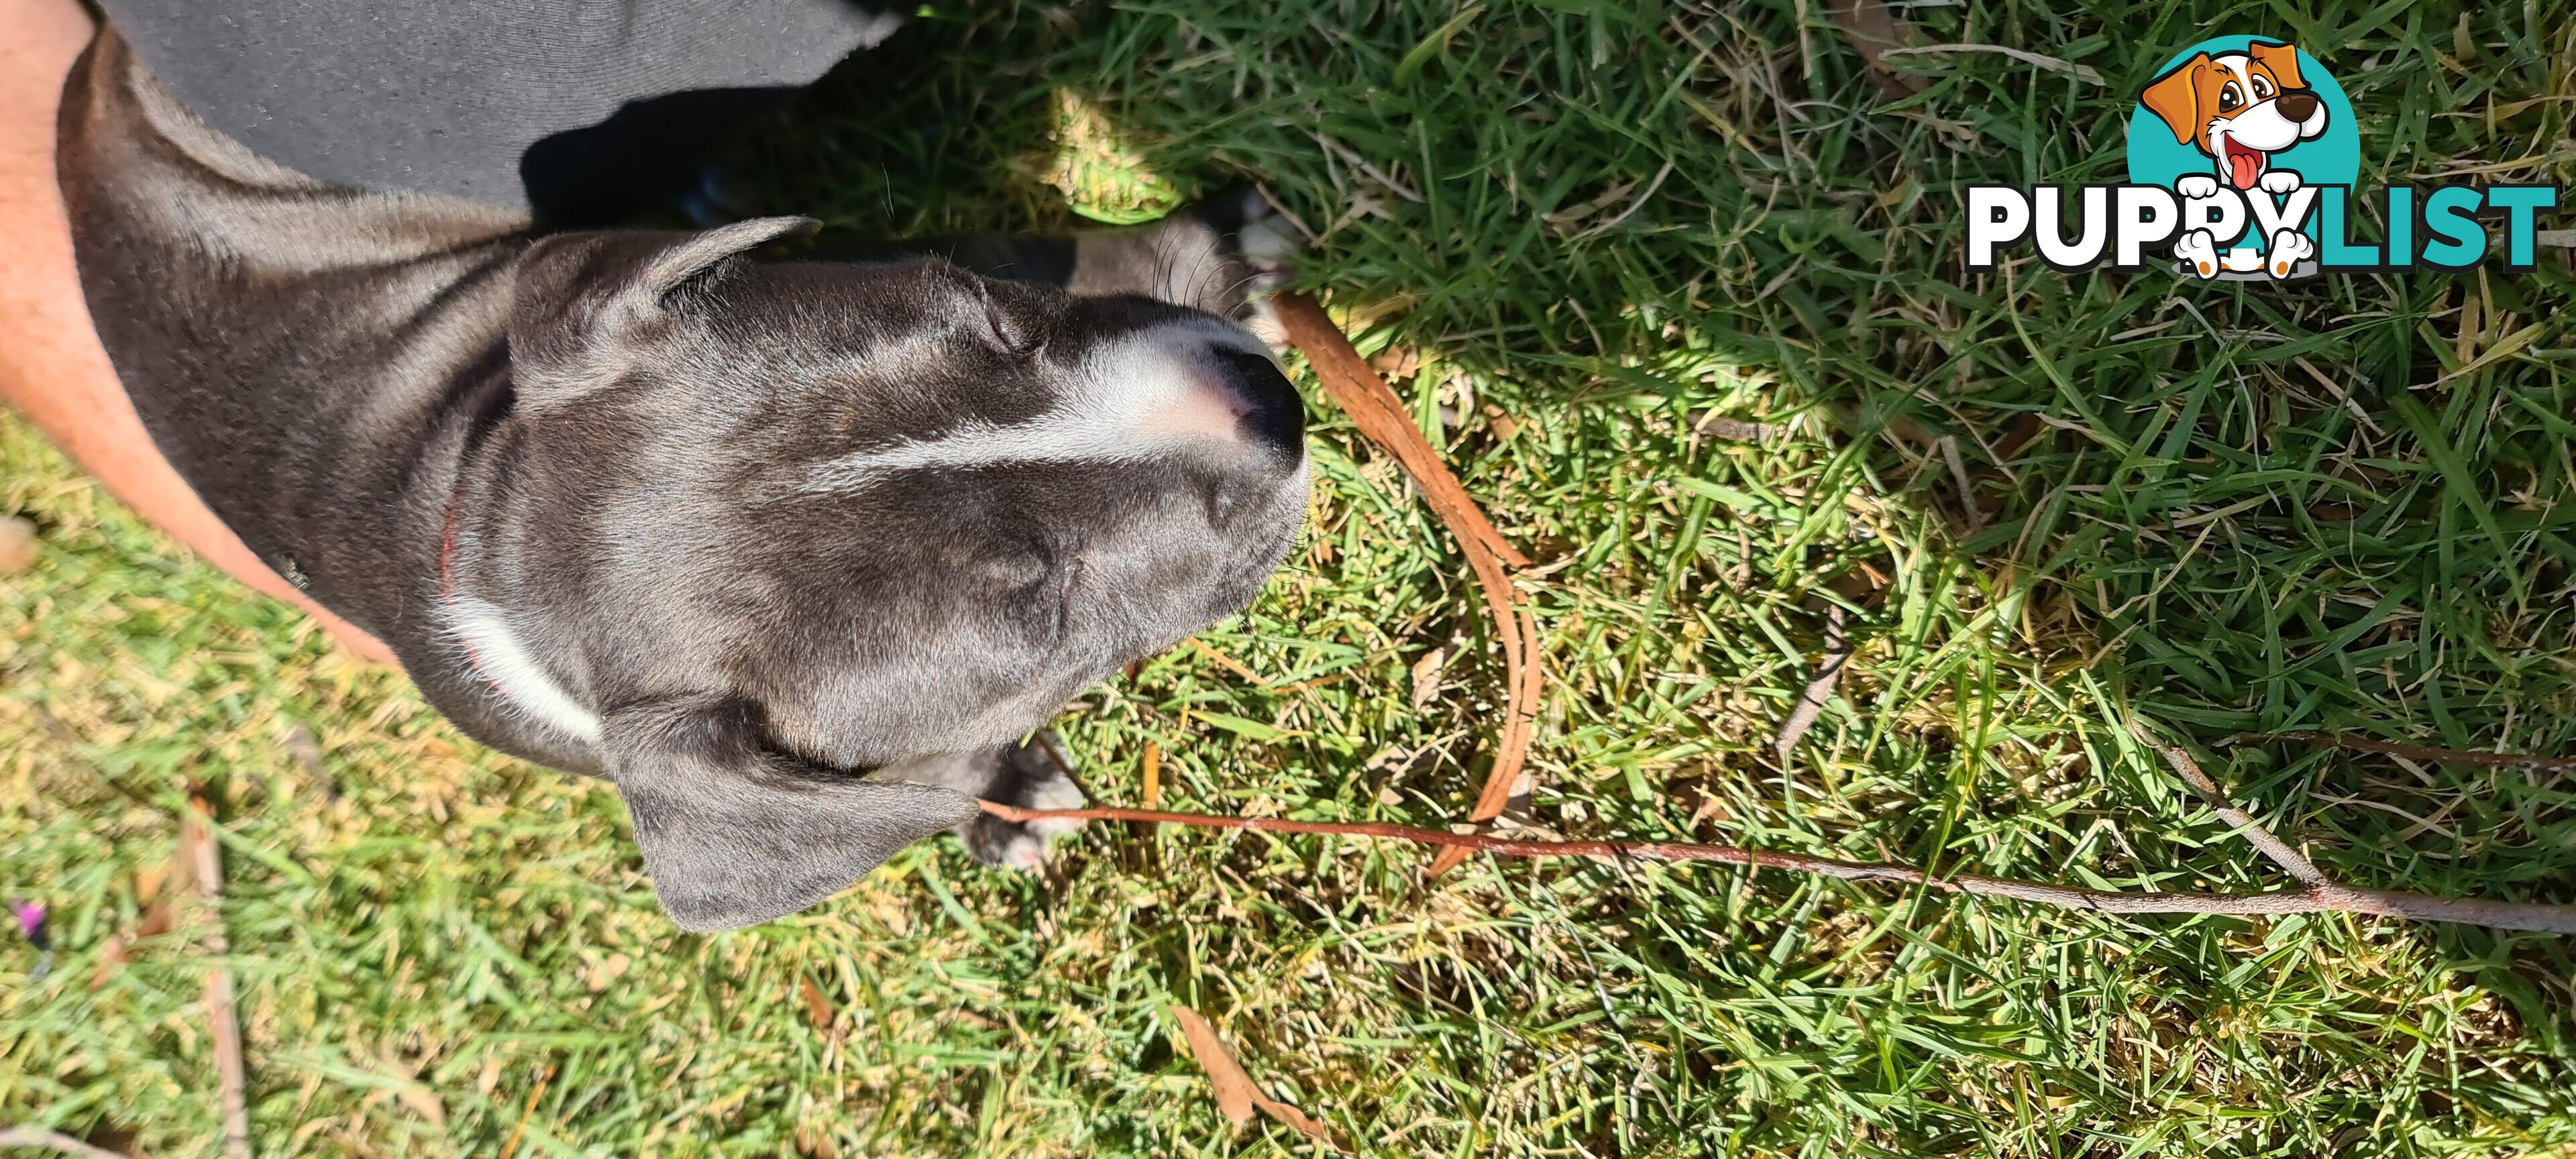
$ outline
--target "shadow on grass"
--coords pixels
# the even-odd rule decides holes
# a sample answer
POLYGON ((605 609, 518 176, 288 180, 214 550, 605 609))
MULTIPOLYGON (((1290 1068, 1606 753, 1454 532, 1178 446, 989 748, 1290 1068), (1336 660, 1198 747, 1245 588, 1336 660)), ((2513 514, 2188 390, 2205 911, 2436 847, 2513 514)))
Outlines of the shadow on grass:
MULTIPOLYGON (((754 147, 773 202, 863 236, 1076 226, 1067 197, 1114 217, 1250 177, 1322 236, 1305 265, 1507 533, 1530 547, 1551 677, 1530 821, 1571 835, 1698 838, 2135 889, 2246 888, 2280 881, 2128 739, 2133 716, 2209 745, 2236 731, 2308 728, 2540 753, 2572 750, 2567 273, 2343 280, 2278 291, 2108 276, 1963 279, 1955 258, 1957 185, 2115 176, 2129 93, 2163 54, 2233 22, 2321 47, 2360 109, 2369 184, 2518 160, 2517 178, 2566 184, 2568 40, 2531 6, 2415 5, 2395 24, 2343 9, 2301 25, 2214 5, 1908 6, 1932 42, 1996 44, 2097 69, 2107 85, 1995 53, 1918 54, 1927 92, 1884 104, 1819 3, 1128 3, 1114 7, 981 4, 943 10, 836 72, 754 147), (1768 753, 1840 601, 1861 640, 1841 693, 1791 760, 1768 753), (1098 164, 1064 167, 1048 135, 1080 108, 1098 164)), ((2340 919, 2132 921, 1704 868, 1473 863, 1432 889, 1413 850, 1099 828, 1069 848, 1061 887, 974 867, 948 842, 925 842, 834 903, 739 936, 678 937, 653 907, 614 795, 465 745, 390 675, 348 672, 276 606, 238 599, 0 423, 9 504, 44 514, 47 559, 0 603, 0 724, 15 790, 0 856, 11 894, 54 902, 62 964, 40 983, 23 944, 0 955, 0 1104, 11 1121, 129 1107, 154 1154, 214 1138, 192 950, 167 943, 102 976, 100 946, 137 919, 170 819, 120 794, 169 795, 183 775, 232 781, 226 912, 244 979, 263 1150, 402 1151, 672 1153, 1165 1154, 1224 1138, 1161 1011, 1180 1000, 1213 1017, 1262 1083, 1382 1154, 2384 1154, 2546 1147, 2576 1136, 2566 947, 2556 939, 2340 919), (289 719, 321 740, 309 760, 279 755, 289 719), (446 1100, 443 1124, 406 1110, 416 1081, 446 1100)), ((1137 804, 1150 766, 1169 807, 1441 824, 1472 796, 1500 682, 1459 563, 1398 472, 1317 410, 1314 521, 1301 549, 1256 607, 1073 705, 1062 731, 1101 797, 1137 804)), ((2576 851, 2561 780, 2284 749, 2231 749, 2210 767, 2246 805, 2353 882, 2447 894, 2566 900, 2576 851)))
MULTIPOLYGON (((2134 889, 2244 888, 2281 881, 2133 743, 2133 718, 2210 747, 2234 732, 2308 729, 2539 753, 2576 752, 2576 678, 2565 271, 2199 287, 2152 276, 1958 273, 1955 188, 1969 181, 2116 180, 2129 97, 2155 63, 2224 12, 2112 3, 2073 19, 1931 7, 1909 10, 1933 40, 1998 42, 2099 70, 2106 86, 1990 53, 1917 57, 1929 90, 1886 105, 1813 5, 1212 5, 1143 0, 1110 8, 976 3, 922 19, 819 85, 755 149, 775 203, 868 236, 1074 227, 1069 199, 1110 217, 1245 179, 1262 181, 1318 239, 1307 265, 1506 531, 1532 547, 1552 680, 1531 822, 1573 834, 1715 839, 2134 889), (1850 610, 1862 643, 1825 723, 1785 762, 1766 743, 1814 664, 1826 606, 1850 610), (1097 119, 1097 165, 1069 166, 1055 134, 1072 106, 1097 119)), ((1068 869, 1088 889, 1201 877, 1259 884, 1218 911, 1142 908, 1129 920, 1155 985, 1280 1042, 1308 1035, 1320 1095, 1603 1151, 1854 1141, 1857 1122, 1906 1148, 2010 1149, 1989 1136, 2202 1139, 2210 1148, 2300 1153, 2541 1122, 2563 1111, 2571 957, 2558 939, 2336 920, 2124 922, 1790 880, 1595 866, 1513 868, 1431 896, 1399 850, 1354 866, 1249 843, 1216 849, 1139 834, 1095 839, 1068 869), (1373 968, 1363 953, 1315 995, 1273 951, 1428 909, 1439 949, 1373 968), (1500 1089, 1573 1058, 1559 1091, 1475 1100, 1458 1091, 1500 1089), (1360 1024, 1402 1026, 1381 1044, 1320 1061, 1360 1024), (2426 1072, 2415 1035, 2464 1062, 2426 1072), (1296 1012, 1327 1000, 1339 1020, 1308 1027, 1296 1012)), ((1318 410, 1316 519, 1303 550, 1261 605, 1077 706, 1064 729, 1104 797, 1133 804, 1150 759, 1175 806, 1439 823, 1470 798, 1499 685, 1461 569, 1398 475, 1318 410)), ((2560 779, 2286 748, 2230 747, 2210 767, 2245 804, 2350 882, 2448 895, 2576 901, 2576 821, 2560 779)), ((2328 50, 2363 116, 2366 184, 2421 179, 2447 162, 2543 155, 2568 122, 2542 90, 2566 51, 2512 14, 2433 7, 2438 42, 2333 18, 2270 30, 2328 50)), ((1122 1101, 1102 1129, 1143 1146, 1165 1111, 1122 1101)), ((1150 1035, 1118 1064, 1141 1072, 1180 1066, 1150 1035)))
MULTIPOLYGON (((1633 605, 1624 633, 1561 635, 1560 687, 1584 697, 1596 649, 1617 660, 1699 595, 1753 572, 1778 591, 1779 662, 1812 654, 1823 599, 1856 600, 1901 663, 1911 600, 1950 605, 1993 633, 1987 659, 2088 671, 2114 701, 2206 743, 2234 733, 2312 729, 2538 753, 2576 751, 2569 399, 2562 359, 2489 355, 2501 341, 2544 350, 2569 286, 2563 265, 2522 276, 2408 275, 2273 287, 2183 285, 2161 276, 2060 276, 2029 265, 1972 281, 1958 275, 1952 185, 1972 180, 2112 181, 2121 173, 2121 112, 2159 50, 2199 35, 2191 12, 2097 12, 2142 48, 2117 54, 2069 30, 2066 48, 2112 78, 2105 90, 2026 66, 1937 68, 1924 96, 1873 110, 1855 60, 1767 5, 1712 18, 1689 7, 1459 12, 1423 5, 1271 7, 1147 3, 1078 11, 987 2, 922 21, 833 74, 764 145, 778 199, 848 229, 894 234, 1072 227, 1054 135, 1063 91, 1101 109, 1145 165, 1183 190, 1256 179, 1320 234, 1308 277, 1357 304, 1370 342, 1417 346, 1435 365, 1398 384, 1543 553, 1633 605), (1606 423, 1646 427, 1682 449, 1608 463, 1573 445, 1606 423), (1943 592, 1897 578, 1940 571, 1923 552, 1968 565, 1943 592), (1787 464, 1765 440, 1814 443, 1808 462, 1787 464), (1781 477, 1727 480, 1750 463, 1785 468, 1781 477), (1878 535, 1871 504, 1909 525, 1878 535)), ((2441 892, 2576 897, 2576 833, 2549 779, 2427 770, 2315 751, 2240 750, 2230 779, 2361 881, 2441 892)), ((2399 39, 2346 46, 2376 182, 2411 179, 2391 158, 2504 156, 2546 142, 2565 114, 2533 101, 2497 124, 2447 118, 2428 137, 2411 83, 2449 47, 2399 39)), ((1876 741, 1944 696, 1926 680, 1895 675, 1842 721, 1876 741)), ((2489 63, 2500 95, 2528 82, 2519 58, 2489 63)), ((2319 45, 2359 34, 2330 23, 2281 31, 2319 45)))

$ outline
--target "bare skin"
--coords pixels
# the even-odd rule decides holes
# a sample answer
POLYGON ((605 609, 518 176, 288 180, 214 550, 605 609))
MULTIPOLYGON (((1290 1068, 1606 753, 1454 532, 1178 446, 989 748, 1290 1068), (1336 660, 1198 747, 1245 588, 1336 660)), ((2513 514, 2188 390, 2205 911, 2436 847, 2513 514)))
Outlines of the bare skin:
POLYGON ((0 0, 0 396, 129 507, 244 583, 302 609, 358 657, 390 665, 396 661, 387 646, 309 600, 266 566, 211 512, 160 455, 148 437, 94 332, 76 276, 69 227, 54 173, 55 118, 65 76, 92 34, 93 22, 74 0, 0 0))

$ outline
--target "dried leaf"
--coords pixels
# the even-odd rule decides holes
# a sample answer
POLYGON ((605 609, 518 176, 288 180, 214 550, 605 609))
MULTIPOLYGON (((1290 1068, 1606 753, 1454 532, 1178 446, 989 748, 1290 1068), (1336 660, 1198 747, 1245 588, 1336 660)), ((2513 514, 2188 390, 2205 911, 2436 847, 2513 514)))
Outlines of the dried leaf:
POLYGON ((138 940, 154 937, 167 932, 176 922, 176 912, 174 898, 179 891, 173 890, 169 895, 165 895, 152 902, 146 909, 133 934, 138 940))
POLYGON ((1408 347, 1400 346, 1390 346, 1367 360, 1371 368, 1389 380, 1401 380, 1414 378, 1425 361, 1418 352, 1408 347))
POLYGON ((99 962, 89 984, 94 991, 107 985, 130 959, 124 938, 119 935, 110 935, 103 944, 99 956, 99 962))
POLYGON ((1896 71, 1885 60, 1886 51, 1913 43, 1914 33, 1910 26, 1896 19, 1881 0, 1834 0, 1831 12, 1847 43, 1862 58, 1876 78, 1883 96, 1891 100, 1924 91, 1929 82, 1921 76, 1896 71))
POLYGON ((1418 712, 1427 706, 1435 697, 1440 686, 1440 678, 1454 652, 1447 644, 1428 651, 1411 666, 1411 707, 1418 712))
POLYGON ((809 1022, 819 1031, 829 1033, 834 1021, 834 1011, 819 987, 810 976, 800 974, 798 982, 809 1022))
POLYGON ((159 936, 171 930, 177 919, 176 902, 194 889, 188 863, 193 851, 183 845, 168 862, 136 870, 133 893, 144 914, 130 933, 111 936, 102 948, 99 964, 90 981, 93 989, 103 988, 131 958, 132 943, 159 936))
POLYGON ((1695 830, 1703 823, 1711 820, 1722 822, 1730 820, 1730 814, 1723 799, 1714 793, 1705 793, 1693 808, 1688 823, 1688 827, 1695 830))
POLYGON ((1268 1097, 1256 1086, 1204 1017, 1188 1007, 1175 1004, 1172 1009, 1191 1047, 1193 1057, 1210 1078, 1221 1113, 1239 1127, 1250 1121, 1256 1109, 1341 1154, 1349 1153, 1332 1135, 1325 1125, 1294 1106, 1268 1097))
POLYGON ((1219 1109, 1228 1120, 1239 1126, 1249 1123, 1254 1114, 1252 1080, 1225 1047, 1213 1028, 1203 1017, 1188 1007, 1175 1005, 1172 1009, 1183 1030, 1194 1058, 1210 1079, 1219 1109))
POLYGON ((1291 1105, 1268 1098, 1255 1091, 1255 1104, 1263 1111, 1279 1121, 1315 1140, 1338 1153, 1345 1154, 1350 1153, 1334 1139, 1325 1125, 1291 1105))
POLYGON ((135 895, 138 903, 150 904, 159 897, 163 888, 175 878, 182 883, 180 891, 187 889, 185 867, 175 854, 171 861, 137 870, 135 876, 135 895))
POLYGON ((433 1089, 419 1082, 409 1082, 402 1085, 397 1092, 398 1099, 403 1105, 434 1125, 443 1128, 447 1122, 443 1100, 433 1089))
POLYGON ((34 565, 40 550, 36 526, 26 518, 13 516, 0 519, 0 575, 21 573, 34 565))
POLYGON ((613 953, 586 969, 584 977, 585 986, 592 993, 603 992, 632 968, 632 959, 623 953, 613 953))
POLYGON ((1146 743, 1142 758, 1142 787, 1143 807, 1147 809, 1159 808, 1161 797, 1161 750, 1158 742, 1149 739, 1146 743))
POLYGON ((1692 426, 1695 433, 1732 441, 1760 443, 1772 435, 1785 432, 1788 428, 1784 426, 1744 420, 1724 415, 1712 409, 1701 413, 1692 426))

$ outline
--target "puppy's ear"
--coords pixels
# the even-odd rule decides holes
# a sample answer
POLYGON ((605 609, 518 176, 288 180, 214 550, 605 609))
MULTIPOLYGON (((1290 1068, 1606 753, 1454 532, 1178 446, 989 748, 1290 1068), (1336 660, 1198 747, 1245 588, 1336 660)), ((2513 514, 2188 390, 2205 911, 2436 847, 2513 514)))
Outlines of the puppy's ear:
POLYGON ((741 255, 782 237, 808 235, 821 225, 814 217, 783 216, 746 220, 690 236, 653 257, 638 276, 636 290, 664 306, 682 289, 714 280, 741 255))
POLYGON ((808 767, 759 747, 745 705, 722 701, 648 705, 612 711, 603 725, 608 771, 627 802, 647 870, 663 908, 678 927, 708 933, 741 928, 795 912, 840 891, 909 843, 957 824, 978 813, 974 799, 950 790, 912 783, 864 781, 808 767))
POLYGON ((2298 64, 2298 50, 2292 44, 2257 41, 2249 44, 2248 53, 2253 62, 2266 70, 2282 90, 2307 89, 2301 77, 2298 64))
POLYGON ((2198 106, 2202 80, 2213 63, 2207 53, 2197 53, 2190 59, 2148 85, 2141 95, 2141 103, 2164 121, 2180 143, 2202 147, 2206 152, 2206 143, 2200 140, 2201 118, 2198 106))
POLYGON ((567 400, 601 384, 589 371, 593 352, 682 305, 689 291, 710 286, 736 265, 743 254, 782 237, 810 232, 820 223, 805 217, 777 217, 750 220, 695 234, 658 231, 604 231, 552 235, 531 245, 515 267, 509 346, 523 404, 540 409, 567 400))

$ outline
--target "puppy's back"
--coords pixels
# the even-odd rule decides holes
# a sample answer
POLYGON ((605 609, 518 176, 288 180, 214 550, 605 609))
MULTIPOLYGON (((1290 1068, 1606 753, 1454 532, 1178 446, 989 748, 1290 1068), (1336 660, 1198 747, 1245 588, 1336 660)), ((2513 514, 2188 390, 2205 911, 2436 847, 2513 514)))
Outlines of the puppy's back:
MULTIPOLYGON (((58 126, 58 176, 70 216, 79 273, 95 327, 138 413, 164 456, 243 540, 291 580, 323 584, 385 573, 421 534, 414 490, 443 473, 421 468, 468 383, 507 372, 503 348, 512 262, 528 241, 521 215, 439 196, 333 188, 255 155, 188 112, 141 66, 111 27, 104 27, 68 78, 58 126)), ((340 590, 330 604, 380 634, 401 616, 401 592, 340 590)))

